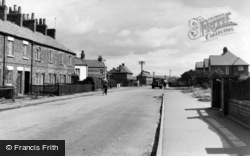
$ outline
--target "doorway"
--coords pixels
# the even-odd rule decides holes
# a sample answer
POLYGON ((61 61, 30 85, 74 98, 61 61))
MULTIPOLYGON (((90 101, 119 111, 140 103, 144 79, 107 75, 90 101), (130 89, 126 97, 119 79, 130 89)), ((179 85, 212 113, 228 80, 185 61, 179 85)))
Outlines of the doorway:
POLYGON ((17 82, 17 92, 18 94, 22 94, 22 71, 18 71, 17 82))
POLYGON ((29 71, 25 71, 25 80, 24 84, 25 82, 24 86, 25 84, 24 90, 24 94, 28 94, 30 91, 30 72, 29 71))

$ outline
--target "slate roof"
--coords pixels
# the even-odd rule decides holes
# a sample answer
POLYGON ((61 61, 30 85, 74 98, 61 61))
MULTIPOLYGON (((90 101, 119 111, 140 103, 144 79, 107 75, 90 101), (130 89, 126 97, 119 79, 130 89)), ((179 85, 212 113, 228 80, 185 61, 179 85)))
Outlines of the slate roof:
POLYGON ((219 55, 212 55, 209 57, 210 61, 210 64, 213 65, 223 66, 224 64, 224 66, 233 65, 247 65, 249 64, 240 58, 236 56, 232 53, 229 51, 228 50, 225 54, 219 55))
POLYGON ((4 21, 0 20, 0 33, 3 33, 14 37, 18 37, 24 39, 24 40, 33 41, 39 44, 45 45, 58 49, 65 51, 69 53, 76 54, 70 50, 56 40, 51 37, 43 35, 42 33, 38 32, 34 32, 31 30, 25 27, 21 27, 9 21, 4 21))
POLYGON ((111 73, 123 73, 134 74, 124 65, 119 65, 119 67, 115 69, 110 70, 111 73))
POLYGON ((105 62, 101 62, 97 60, 93 60, 87 59, 76 58, 75 66, 76 65, 87 65, 89 69, 90 68, 106 68, 105 64, 103 63, 105 62))
MULTIPOLYGON (((153 78, 153 77, 149 72, 143 71, 142 73, 142 77, 148 77, 153 78)), ((137 75, 137 77, 141 77, 141 71, 140 74, 137 75)))
POLYGON ((196 69, 199 68, 203 68, 203 62, 196 62, 196 66, 195 64, 196 69))

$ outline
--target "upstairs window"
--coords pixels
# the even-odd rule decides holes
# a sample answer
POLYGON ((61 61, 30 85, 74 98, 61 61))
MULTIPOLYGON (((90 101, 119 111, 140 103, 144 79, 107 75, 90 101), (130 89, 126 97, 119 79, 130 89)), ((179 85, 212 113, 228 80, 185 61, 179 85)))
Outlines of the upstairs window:
POLYGON ((244 71, 244 66, 238 66, 238 71, 244 71))
POLYGON ((40 47, 36 49, 36 60, 39 60, 40 62, 41 58, 41 48, 40 47))
POLYGON ((68 59, 69 62, 68 63, 70 67, 72 63, 72 58, 73 57, 69 56, 69 61, 68 59))
POLYGON ((51 49, 49 52, 49 62, 53 62, 53 51, 51 49))
POLYGON ((60 54, 59 59, 59 63, 62 64, 63 64, 63 54, 60 54))
POLYGON ((23 58, 28 58, 28 42, 27 41, 23 41, 23 58))
POLYGON ((8 56, 14 56, 14 38, 12 37, 8 37, 8 56))

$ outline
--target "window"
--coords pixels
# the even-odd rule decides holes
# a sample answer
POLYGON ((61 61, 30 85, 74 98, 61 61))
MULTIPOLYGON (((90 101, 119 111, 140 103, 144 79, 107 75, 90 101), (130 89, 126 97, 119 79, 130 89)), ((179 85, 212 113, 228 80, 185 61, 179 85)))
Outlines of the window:
POLYGON ((53 51, 51 49, 49 52, 49 62, 53 62, 53 51))
POLYGON ((10 56, 14 56, 14 42, 10 40, 8 42, 8 55, 10 56))
POLYGON ((244 71, 244 66, 238 66, 238 71, 244 71))
POLYGON ((40 60, 41 58, 41 48, 37 48, 36 51, 36 60, 40 60))
POLYGON ((63 83, 67 83, 66 79, 67 81, 66 76, 67 75, 62 76, 65 77, 63 79, 63 83))
POLYGON ((24 43, 23 48, 23 57, 28 58, 28 45, 25 45, 24 43))
POLYGON ((80 69, 78 68, 75 69, 75 75, 76 73, 79 77, 80 75, 80 69))
POLYGON ((71 76, 69 74, 68 79, 68 83, 71 83, 71 76))
POLYGON ((39 73, 36 73, 35 80, 35 84, 38 85, 39 85, 39 73))
POLYGON ((8 70, 7 73, 7 84, 12 84, 13 82, 13 70, 8 70))
POLYGON ((100 74, 103 75, 104 74, 104 70, 102 69, 100 69, 100 74))
POLYGON ((71 65, 71 60, 72 62, 71 58, 72 59, 70 55, 69 57, 69 62, 68 63, 70 67, 71 65))
POLYGON ((229 75, 229 68, 230 67, 226 66, 226 75, 229 75))
POLYGON ((63 83, 63 75, 60 75, 60 83, 63 83))
POLYGON ((53 76, 50 72, 49 74, 49 82, 51 85, 53 80, 53 76))
POLYGON ((57 82, 57 79, 55 78, 57 78, 56 75, 57 74, 54 74, 53 83, 54 84, 58 83, 57 82))
POLYGON ((28 56, 28 45, 29 43, 27 41, 23 41, 23 58, 25 59, 26 58, 27 60, 28 56))
POLYGON ((59 63, 62 64, 63 64, 63 54, 60 54, 59 59, 59 63))

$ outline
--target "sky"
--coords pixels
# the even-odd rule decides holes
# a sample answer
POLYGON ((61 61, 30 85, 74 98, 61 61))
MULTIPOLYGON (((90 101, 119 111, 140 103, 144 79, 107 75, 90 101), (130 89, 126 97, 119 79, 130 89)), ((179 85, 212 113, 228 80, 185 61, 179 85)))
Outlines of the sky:
POLYGON ((195 68, 195 62, 202 61, 210 55, 221 55, 223 47, 227 47, 227 49, 250 64, 250 2, 247 0, 52 0, 5 0, 8 7, 15 5, 22 7, 22 13, 28 14, 35 13, 35 18, 46 18, 47 25, 51 28, 56 28, 56 39, 79 56, 83 49, 86 55, 86 59, 97 59, 100 54, 103 57, 108 70, 118 66, 123 63, 134 73, 133 76, 138 75, 141 69, 138 61, 145 61, 143 69, 157 75, 164 75, 179 76, 186 71, 195 68), (221 36, 215 39, 207 41, 201 38, 192 40, 188 37, 188 33, 191 29, 188 22, 193 18, 201 17, 207 19, 227 12, 231 12, 230 20, 238 25, 234 27, 234 32, 230 34, 221 36))

